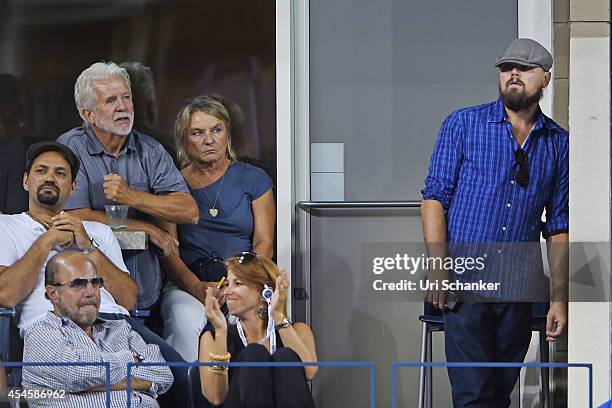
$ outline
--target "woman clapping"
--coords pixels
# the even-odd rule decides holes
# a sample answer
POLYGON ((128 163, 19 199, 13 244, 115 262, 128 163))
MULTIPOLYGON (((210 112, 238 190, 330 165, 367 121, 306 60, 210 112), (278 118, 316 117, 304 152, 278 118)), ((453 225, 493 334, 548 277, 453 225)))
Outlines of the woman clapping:
MULTIPOLYGON (((303 323, 292 323, 287 319, 286 310, 288 283, 287 273, 282 271, 269 259, 251 252, 245 252, 229 259, 227 270, 228 274, 224 295, 230 313, 238 318, 236 324, 228 324, 212 288, 206 299, 206 315, 208 323, 200 340, 200 362, 316 362, 315 341, 310 327, 303 323)), ((317 366, 275 367, 243 367, 201 366, 200 371, 202 391, 207 400, 214 405, 223 404, 223 408, 268 407, 315 407, 307 382, 317 373, 317 366)))

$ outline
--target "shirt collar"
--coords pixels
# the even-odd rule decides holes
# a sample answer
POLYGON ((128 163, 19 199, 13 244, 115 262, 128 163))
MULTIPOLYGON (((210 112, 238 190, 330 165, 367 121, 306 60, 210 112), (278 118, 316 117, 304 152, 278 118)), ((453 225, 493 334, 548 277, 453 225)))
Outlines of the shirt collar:
MULTIPOLYGON (((84 128, 84 132, 87 138, 87 149, 90 155, 98 155, 103 153, 107 153, 104 146, 98 139, 95 135, 91 127, 84 128)), ((127 135, 127 143, 125 143, 120 152, 119 155, 124 154, 127 150, 132 151, 136 151, 136 146, 135 139, 133 135, 134 131, 127 135)))
MULTIPOLYGON (((500 97, 491 107, 489 110, 487 117, 488 122, 493 122, 500 123, 506 121, 506 115, 503 103, 500 97)), ((551 130, 559 128, 555 123, 544 115, 540 108, 538 112, 536 120, 533 131, 540 129, 540 128, 545 127, 551 130)))

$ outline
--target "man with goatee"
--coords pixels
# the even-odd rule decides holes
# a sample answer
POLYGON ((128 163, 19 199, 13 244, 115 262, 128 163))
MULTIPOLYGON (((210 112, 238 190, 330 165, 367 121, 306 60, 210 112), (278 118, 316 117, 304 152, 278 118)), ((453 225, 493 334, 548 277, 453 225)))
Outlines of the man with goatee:
POLYGON ((105 287, 101 289, 101 312, 129 317, 129 310, 133 310, 136 304, 137 288, 122 259, 118 243, 109 227, 97 222, 83 222, 78 218, 63 211, 66 200, 73 194, 76 184, 75 178, 79 168, 79 160, 71 149, 55 141, 35 143, 28 150, 26 156, 26 171, 23 177, 23 186, 29 197, 28 211, 18 214, 0 216, 0 234, 2 241, 0 248, 0 305, 17 308, 18 324, 21 335, 48 311, 53 309, 52 304, 45 298, 44 271, 46 263, 56 252, 69 248, 81 250, 96 264, 98 274, 105 279, 105 287))
MULTIPOLYGON (((48 312, 53 309, 53 305, 45 295, 45 269, 47 262, 58 252, 68 249, 79 250, 91 260, 95 266, 97 275, 103 278, 104 286, 99 289, 100 302, 98 316, 106 320, 125 320, 147 343, 159 346, 165 361, 181 361, 180 355, 160 337, 145 326, 144 321, 129 316, 129 311, 136 307, 137 283, 131 278, 122 258, 120 247, 112 231, 107 225, 93 221, 84 221, 64 210, 66 201, 76 191, 80 160, 69 147, 54 141, 35 143, 27 151, 23 186, 29 197, 28 211, 19 214, 9 215, 0 214, 0 305, 16 308, 18 326, 22 335, 48 312)), ((180 379, 164 397, 164 402, 180 401, 187 392, 186 370, 178 369, 176 376, 180 379)))
MULTIPOLYGON (((430 269, 428 277, 430 281, 498 278, 502 283, 498 291, 458 294, 463 301, 453 308, 445 307, 447 294, 443 291, 428 291, 425 299, 444 312, 446 359, 450 362, 523 362, 531 339, 532 299, 541 299, 540 286, 532 284, 543 277, 541 256, 533 263, 526 262, 526 257, 515 248, 520 245, 539 249, 540 234, 546 239, 554 289, 547 318, 547 341, 556 341, 561 337, 567 324, 567 300, 565 286, 567 279, 568 205, 568 162, 569 146, 568 133, 540 111, 539 102, 551 79, 552 56, 542 45, 530 39, 515 39, 498 58, 495 65, 499 70, 499 99, 494 102, 455 111, 446 118, 440 130, 423 190, 422 215, 424 235, 430 257, 451 256, 459 244, 494 249, 483 254, 487 259, 485 271, 461 275, 454 270, 430 269), (508 265, 513 270, 521 273, 508 273, 508 265)), ((519 374, 519 368, 448 368, 452 390, 454 407, 509 407, 511 394, 519 374)))

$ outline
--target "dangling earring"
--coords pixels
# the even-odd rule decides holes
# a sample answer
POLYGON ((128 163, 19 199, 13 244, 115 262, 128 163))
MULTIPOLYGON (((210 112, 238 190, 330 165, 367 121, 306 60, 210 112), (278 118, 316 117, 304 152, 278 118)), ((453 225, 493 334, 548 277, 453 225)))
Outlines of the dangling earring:
POLYGON ((264 300, 263 299, 262 304, 256 311, 258 317, 263 320, 267 320, 268 316, 268 305, 266 301, 264 300))
POLYGON ((265 321, 269 318, 268 314, 268 310, 273 294, 273 290, 268 284, 264 284, 264 287, 261 293, 263 299, 262 304, 257 310, 257 314, 261 319, 265 321))

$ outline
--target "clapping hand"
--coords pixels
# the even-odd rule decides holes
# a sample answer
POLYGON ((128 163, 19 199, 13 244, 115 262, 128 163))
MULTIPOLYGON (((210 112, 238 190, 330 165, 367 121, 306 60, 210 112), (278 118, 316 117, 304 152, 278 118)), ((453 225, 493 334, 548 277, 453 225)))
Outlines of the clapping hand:
POLYGON ((224 314, 220 309, 220 305, 214 288, 210 287, 207 289, 205 303, 205 315, 207 319, 212 325, 215 329, 215 331, 227 331, 227 322, 224 314))
POLYGON ((277 322, 279 322, 287 317, 285 312, 287 303, 289 282, 287 272, 283 270, 277 278, 275 290, 272 296, 271 303, 271 308, 274 320, 277 322))

